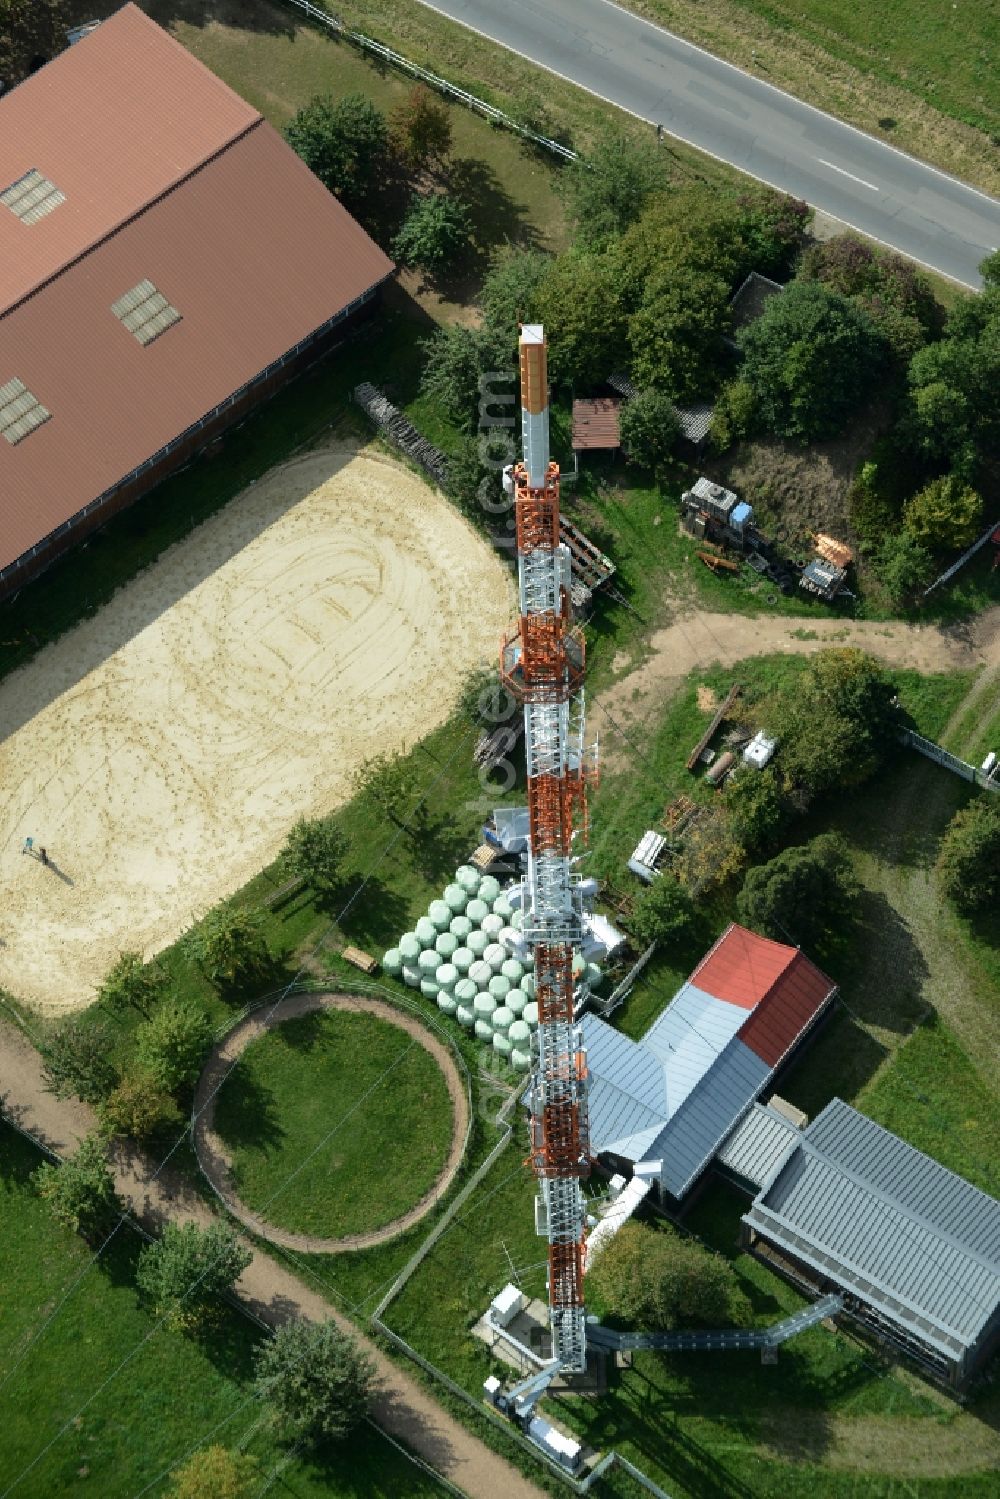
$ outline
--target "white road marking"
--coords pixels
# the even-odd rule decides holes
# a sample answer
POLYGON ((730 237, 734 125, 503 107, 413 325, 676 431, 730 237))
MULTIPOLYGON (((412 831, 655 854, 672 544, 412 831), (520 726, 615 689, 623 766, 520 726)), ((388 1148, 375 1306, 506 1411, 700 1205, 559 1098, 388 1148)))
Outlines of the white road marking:
POLYGON ((877 186, 859 177, 832 163, 821 158, 817 158, 818 162, 832 170, 871 190, 876 192, 880 190, 877 186))

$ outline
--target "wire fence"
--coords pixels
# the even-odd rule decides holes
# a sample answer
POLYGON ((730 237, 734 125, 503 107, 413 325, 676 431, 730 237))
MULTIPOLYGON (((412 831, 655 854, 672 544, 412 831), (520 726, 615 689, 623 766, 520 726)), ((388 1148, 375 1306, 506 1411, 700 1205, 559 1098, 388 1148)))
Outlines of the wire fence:
POLYGON ((579 155, 570 148, 522 123, 489 102, 413 62, 406 57, 363 33, 348 27, 333 15, 308 0, 284 0, 334 35, 399 71, 422 82, 440 94, 461 104, 485 118, 496 126, 510 131, 535 146, 566 162, 576 161, 579 155))

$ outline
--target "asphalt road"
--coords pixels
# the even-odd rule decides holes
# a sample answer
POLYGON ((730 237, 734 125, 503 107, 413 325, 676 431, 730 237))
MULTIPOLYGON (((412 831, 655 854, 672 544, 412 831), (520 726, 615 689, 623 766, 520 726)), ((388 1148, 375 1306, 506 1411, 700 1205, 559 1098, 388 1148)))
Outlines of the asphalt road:
POLYGON ((529 59, 739 169, 805 201, 942 274, 975 288, 981 284, 977 268, 983 257, 1000 246, 1000 202, 819 111, 604 0, 420 0, 430 8, 476 30, 529 59))

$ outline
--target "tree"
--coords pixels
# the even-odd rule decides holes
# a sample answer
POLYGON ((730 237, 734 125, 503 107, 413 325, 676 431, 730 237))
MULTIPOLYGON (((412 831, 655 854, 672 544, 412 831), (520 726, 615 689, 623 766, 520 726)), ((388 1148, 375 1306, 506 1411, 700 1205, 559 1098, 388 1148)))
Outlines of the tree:
POLYGON ((954 815, 944 835, 937 863, 937 870, 944 893, 963 913, 972 914, 993 909, 1000 895, 1000 807, 996 800, 988 798, 972 801, 954 815))
POLYGON ((291 1321, 280 1326, 272 1339, 257 1348, 255 1384, 257 1395, 270 1405, 276 1427, 284 1438, 317 1442, 324 1439, 341 1440, 358 1427, 368 1412, 375 1384, 375 1365, 350 1336, 340 1331, 331 1320, 323 1323, 291 1321))
POLYGON ((610 130, 601 135, 587 158, 579 158, 563 169, 559 183, 580 243, 590 249, 603 248, 636 220, 651 197, 667 188, 668 180, 664 158, 654 143, 637 143, 630 135, 610 130))
POLYGON ((117 1070, 111 1059, 111 1038, 105 1026, 91 1024, 79 1017, 71 1017, 56 1024, 46 1037, 40 1048, 43 1061, 42 1071, 48 1090, 61 1100, 75 1095, 90 1104, 95 1104, 110 1094, 118 1080, 117 1070))
POLYGON ((252 1251, 226 1223, 214 1222, 203 1228, 191 1221, 180 1224, 168 1221, 159 1240, 147 1245, 140 1253, 136 1270, 136 1283, 153 1304, 157 1315, 165 1317, 169 1326, 176 1330, 190 1330, 205 1321, 218 1294, 231 1288, 252 1260, 252 1251))
POLYGON ((407 166, 412 170, 420 171, 431 162, 441 164, 450 153, 452 141, 452 128, 448 108, 426 88, 416 84, 393 111, 390 120, 391 137, 407 166))
POLYGON ((553 383, 574 385, 584 390, 604 382, 620 363, 624 345, 623 338, 624 328, 613 262, 609 257, 572 251, 551 262, 547 276, 538 289, 536 304, 540 321, 544 324, 549 344, 549 371, 553 383))
POLYGON ((187 952, 199 965, 207 978, 218 987, 229 988, 256 980, 266 973, 272 961, 266 938, 263 913, 226 902, 212 909, 190 932, 185 943, 187 952))
POLYGON ((539 321, 540 290, 552 265, 552 257, 543 251, 519 249, 509 245, 504 247, 495 255, 483 283, 479 298, 485 325, 496 349, 506 351, 511 364, 515 358, 519 334, 519 324, 539 321))
POLYGON ((97 1003, 111 1014, 119 1015, 131 1008, 147 1017, 156 1002, 163 994, 169 983, 167 975, 154 964, 145 964, 140 953, 135 951, 123 951, 97 990, 97 1003))
POLYGON ((349 841, 333 815, 310 820, 300 819, 291 829, 286 845, 284 856, 288 866, 298 877, 318 890, 329 890, 337 886, 341 877, 343 863, 349 841))
POLYGON ((145 1141, 166 1131, 178 1129, 182 1122, 182 1115, 173 1097, 150 1073, 135 1071, 124 1076, 111 1094, 97 1108, 102 1127, 110 1134, 141 1141, 145 1141))
POLYGON ((681 938, 689 932, 694 919, 694 909, 689 895, 672 875, 662 872, 642 893, 636 903, 631 922, 632 935, 645 947, 654 942, 671 943, 681 938))
POLYGON ((588 1290, 595 1295, 607 1314, 638 1330, 668 1330, 685 1326, 716 1328, 745 1325, 750 1321, 751 1307, 728 1261, 670 1227, 646 1227, 633 1219, 625 1224, 588 1267, 588 1290))
POLYGON ((740 332, 738 340, 744 352, 742 377, 753 388, 757 414, 768 429, 805 443, 837 435, 856 406, 869 395, 882 363, 883 344, 867 315, 851 301, 814 282, 792 282, 780 296, 771 297, 760 317, 740 332))
POLYGON ((251 1499, 251 1495, 257 1492, 260 1484, 260 1469, 257 1460, 248 1454, 230 1451, 218 1443, 196 1451, 186 1463, 176 1470, 168 1499, 251 1499))
POLYGON ((760 770, 745 768, 737 775, 732 775, 726 783, 725 806, 737 838, 747 850, 756 850, 767 844, 777 833, 787 818, 788 808, 781 791, 776 773, 772 765, 760 770))
POLYGON ((810 246, 803 257, 799 275, 802 279, 819 281, 841 295, 857 301, 883 336, 904 368, 915 352, 927 342, 940 337, 944 323, 944 310, 935 298, 930 282, 913 264, 892 252, 881 250, 849 233, 810 246))
POLYGON ((853 915, 859 888, 853 874, 845 845, 835 834, 822 834, 806 844, 786 849, 770 861, 747 872, 736 906, 740 920, 757 931, 784 941, 793 941, 805 948, 814 947, 853 915))
POLYGON ((67 46, 67 28, 72 24, 69 0, 0 0, 0 83, 9 90, 67 46))
POLYGON ((983 499, 969 486, 952 474, 934 480, 904 504, 903 519, 906 530, 914 539, 930 551, 960 550, 970 545, 980 531, 983 513, 983 499))
POLYGON ((422 346, 425 353, 425 362, 421 378, 421 389, 424 394, 433 398, 446 410, 451 420, 464 432, 471 433, 475 428, 479 413, 482 377, 492 371, 504 369, 504 358, 498 351, 490 331, 451 322, 438 329, 422 346))
POLYGON ((622 446, 630 461, 657 474, 662 471, 674 448, 679 432, 679 423, 673 404, 663 392, 648 388, 625 403, 620 412, 620 434, 622 446))
POLYGON ((901 425, 901 435, 921 454, 969 477, 974 471, 977 455, 1000 442, 1000 410, 994 394, 1000 385, 1000 284, 996 281, 992 255, 981 264, 986 284, 980 295, 963 297, 951 308, 942 339, 916 352, 908 367, 909 403, 901 425))
POLYGON ((335 101, 331 96, 316 96, 296 114, 285 130, 286 140, 325 186, 353 210, 362 206, 370 189, 377 185, 386 163, 388 132, 383 114, 363 95, 355 92, 335 101))
POLYGON ((897 712, 893 704, 894 690, 878 661, 859 650, 846 648, 821 650, 812 660, 798 686, 775 701, 770 712, 771 726, 781 745, 781 769, 794 784, 813 794, 862 783, 878 768, 894 744, 898 730, 897 712))
POLYGON ((108 1163, 106 1143, 98 1134, 90 1134, 81 1141, 75 1153, 58 1164, 43 1163, 34 1174, 34 1181, 40 1196, 47 1201, 56 1220, 65 1227, 91 1241, 103 1235, 123 1210, 115 1190, 114 1179, 108 1163))
POLYGON ((379 806, 397 827, 404 828, 417 800, 417 776, 416 769, 410 757, 382 752, 364 760, 354 774, 354 788, 357 793, 379 806))
POLYGON ((794 264, 814 212, 805 201, 793 198, 761 184, 756 184, 740 192, 736 201, 739 226, 739 237, 747 273, 751 270, 772 277, 779 277, 788 273, 794 264))
POLYGON ((136 1033, 135 1050, 140 1067, 158 1089, 173 1093, 192 1084, 198 1076, 212 1040, 212 1027, 205 1013, 187 1001, 174 1000, 164 1004, 149 1021, 140 1026, 136 1033))
POLYGON ((875 558, 875 571, 893 607, 898 609, 910 602, 919 590, 927 586, 933 578, 934 564, 930 552, 907 530, 887 534, 875 558))
POLYGON ((665 391, 676 401, 696 400, 710 390, 719 360, 722 334, 730 326, 729 283, 711 272, 684 267, 654 273, 647 283, 641 304, 627 325, 636 381, 665 391))
POLYGON ((454 194, 433 193, 413 196, 409 211, 393 243, 393 253, 402 264, 414 265, 422 270, 438 275, 453 267, 468 254, 472 244, 472 223, 468 209, 464 202, 454 194))
POLYGON ((751 433, 755 418, 755 395, 752 387, 745 380, 735 379, 724 385, 713 410, 711 418, 711 439, 714 450, 720 453, 751 433))

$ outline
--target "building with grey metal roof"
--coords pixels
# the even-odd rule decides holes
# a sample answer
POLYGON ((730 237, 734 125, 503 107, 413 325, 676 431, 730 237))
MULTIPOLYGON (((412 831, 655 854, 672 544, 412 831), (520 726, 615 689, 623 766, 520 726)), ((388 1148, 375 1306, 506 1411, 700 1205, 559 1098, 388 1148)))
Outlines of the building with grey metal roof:
POLYGON ((735 1178, 739 1184, 756 1191, 762 1188, 801 1138, 801 1131, 791 1119, 771 1106, 755 1103, 724 1142, 716 1156, 716 1165, 735 1178))
POLYGON ((744 1243, 756 1252, 777 1251, 782 1269, 810 1287, 844 1292, 850 1313, 954 1386, 962 1386, 1000 1342, 1000 1203, 836 1098, 808 1126, 765 1183, 743 1220, 744 1243))

